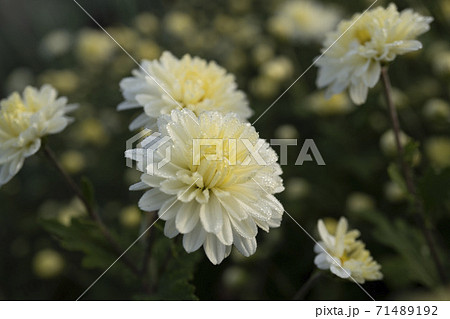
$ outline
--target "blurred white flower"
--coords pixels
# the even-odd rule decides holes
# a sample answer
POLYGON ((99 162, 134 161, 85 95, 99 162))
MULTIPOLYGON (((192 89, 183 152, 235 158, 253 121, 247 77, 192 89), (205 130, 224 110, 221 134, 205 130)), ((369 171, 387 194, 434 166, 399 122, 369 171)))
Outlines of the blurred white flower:
POLYGON ((425 152, 433 167, 438 170, 443 169, 450 166, 450 138, 446 136, 437 136, 428 139, 425 144, 425 152))
POLYGON ((324 270, 329 270, 337 276, 346 279, 353 279, 359 283, 363 283, 367 280, 378 280, 384 278, 380 271, 381 267, 371 256, 369 251, 365 249, 364 242, 355 239, 360 236, 359 230, 352 230, 348 231, 348 224, 346 218, 341 217, 335 230, 330 233, 322 220, 318 220, 318 229, 321 239, 318 244, 315 245, 314 250, 317 254, 314 261, 318 268, 324 270))
POLYGON ((429 100, 428 100, 424 106, 423 111, 423 113, 427 119, 432 120, 441 120, 446 122, 450 122, 450 105, 447 101, 440 99, 434 98, 429 100))
POLYGON ((67 113, 75 109, 76 105, 67 105, 67 98, 63 97, 57 98, 57 91, 49 85, 45 85, 39 90, 32 87, 25 88, 22 98, 17 92, 12 94, 6 99, 0 101, 0 187, 8 182, 21 168, 26 157, 33 155, 38 151, 41 145, 41 137, 50 134, 60 133, 69 123, 71 119, 66 116, 67 113))
POLYGON ((340 18, 340 14, 338 10, 332 6, 325 6, 314 1, 301 0, 295 1, 287 1, 278 9, 276 13, 269 21, 269 30, 273 33, 283 38, 288 38, 302 42, 321 41, 326 33, 332 30, 336 25, 340 18))
POLYGON ((278 127, 277 128, 274 133, 275 138, 280 139, 293 139, 298 138, 299 134, 298 130, 297 129, 294 125, 289 124, 285 124, 278 127))
POLYGON ((48 278, 52 278, 57 276, 61 274, 64 269, 65 262, 61 254, 54 250, 50 249, 45 249, 40 251, 34 256, 33 261, 33 271, 38 277, 47 279, 48 278))
POLYGON ((196 24, 193 18, 189 14, 182 12, 177 11, 173 11, 168 13, 164 18, 163 24, 164 28, 167 32, 171 34, 185 39, 192 35, 196 30, 196 24))
POLYGON ((261 71, 262 75, 272 79, 279 82, 289 79, 292 75, 294 68, 293 64, 290 59, 284 56, 278 56, 268 61, 261 65, 261 71))
MULTIPOLYGON (((386 156, 390 156, 392 157, 397 156, 397 148, 395 136, 393 129, 389 129, 381 136, 380 141, 380 147, 382 151, 386 156)), ((406 134, 402 131, 399 132, 399 136, 400 144, 401 144, 403 148, 411 141, 411 138, 406 134)))
POLYGON ((390 181, 384 185, 384 193, 386 198, 390 201, 394 203, 402 202, 406 199, 407 195, 406 191, 400 186, 397 183, 390 181))
POLYGON ((40 44, 40 50, 42 54, 46 57, 50 58, 57 57, 61 56, 67 53, 70 49, 73 41, 73 37, 69 31, 63 29, 59 29, 50 32, 43 38, 40 44))
POLYGON ((104 32, 92 29, 83 29, 79 34, 77 39, 76 48, 76 53, 81 62, 93 66, 103 63, 107 62, 112 56, 117 47, 116 43, 104 32))
POLYGON ((147 12, 143 12, 138 15, 134 18, 134 24, 137 30, 143 34, 146 35, 151 35, 157 31, 159 26, 159 22, 158 17, 151 13, 147 12))
POLYGON ((286 185, 286 189, 285 193, 287 197, 291 200, 298 200, 307 196, 310 192, 310 185, 306 179, 296 177, 292 177, 287 180, 286 185))
POLYGON ((137 117, 130 125, 130 131, 145 126, 151 129, 156 129, 156 122, 158 117, 163 114, 169 114, 174 109, 186 108, 192 111, 197 115, 204 111, 235 112, 244 120, 249 118, 252 112, 248 105, 245 94, 237 89, 237 85, 233 75, 227 74, 226 70, 219 66, 214 62, 208 62, 197 57, 192 57, 188 54, 179 60, 166 50, 159 61, 151 61, 143 60, 142 67, 147 73, 139 69, 133 71, 133 77, 123 79, 120 84, 125 101, 118 106, 119 110, 143 107, 144 113, 137 117), (153 79, 147 75, 151 75, 153 79))
MULTIPOLYGON (((220 264, 230 253, 233 244, 246 258, 256 251, 257 245, 256 238, 258 227, 268 232, 270 227, 279 227, 282 217, 283 207, 273 195, 283 190, 280 167, 277 163, 277 156, 273 149, 263 140, 249 123, 244 123, 234 113, 204 112, 198 117, 189 109, 171 111, 171 115, 161 116, 157 124, 162 137, 171 137, 164 145, 172 151, 170 161, 150 174, 143 174, 140 182, 132 186, 131 190, 149 189, 139 201, 139 207, 146 212, 158 210, 160 218, 165 221, 164 234, 170 238, 183 234, 183 246, 188 253, 193 252, 203 246, 206 255, 213 264, 220 264), (261 146, 258 153, 264 164, 254 157, 244 143, 261 146), (214 141, 219 141, 224 151, 219 153, 215 145, 209 145, 214 141), (194 142, 209 139, 196 151, 194 142)), ((126 156, 136 160, 141 167, 146 163, 147 173, 149 165, 159 163, 166 158, 166 147, 155 147, 148 158, 142 149, 128 150, 126 156)))
POLYGON ((373 198, 369 195, 364 193, 359 192, 355 192, 350 194, 347 198, 346 203, 346 207, 349 212, 357 213, 369 210, 371 210, 375 207, 375 203, 373 198))
POLYGON ((50 84, 62 94, 70 94, 75 92, 78 88, 80 84, 80 78, 77 73, 73 71, 68 69, 58 70, 49 69, 47 70, 39 76, 39 82, 44 83, 50 84))
POLYGON ((348 113, 354 109, 354 106, 351 102, 347 95, 343 93, 337 94, 327 99, 323 91, 317 91, 308 96, 305 103, 310 111, 320 116, 328 116, 335 115, 344 114, 348 113))
POLYGON ((351 20, 345 20, 340 23, 335 31, 328 34, 323 44, 323 52, 332 46, 316 63, 319 68, 317 83, 318 88, 327 87, 326 95, 328 97, 341 92, 348 88, 353 102, 360 105, 366 101, 368 89, 374 87, 379 79, 381 71, 381 64, 393 61, 396 56, 421 49, 422 43, 414 39, 429 30, 429 25, 432 21, 433 17, 425 17, 408 9, 399 13, 395 4, 391 3, 386 9, 381 7, 369 11, 362 15, 358 14, 354 15, 351 20))

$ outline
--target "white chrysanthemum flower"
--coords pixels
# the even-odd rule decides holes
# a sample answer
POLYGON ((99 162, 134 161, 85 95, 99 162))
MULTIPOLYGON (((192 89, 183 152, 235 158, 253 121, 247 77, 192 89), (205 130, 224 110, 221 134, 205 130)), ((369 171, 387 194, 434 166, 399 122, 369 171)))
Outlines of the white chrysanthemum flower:
POLYGON ((120 84, 125 101, 118 106, 118 110, 143 107, 145 111, 130 124, 130 131, 145 126, 151 129, 156 129, 156 122, 158 117, 163 114, 169 114, 174 109, 186 108, 192 111, 197 115, 204 111, 235 112, 244 120, 253 115, 243 92, 239 91, 233 75, 229 74, 214 62, 208 62, 197 57, 192 57, 187 54, 182 59, 178 59, 169 52, 164 52, 159 61, 152 61, 144 60, 141 65, 146 72, 140 69, 133 70, 134 77, 124 78, 120 84))
POLYGON ((45 85, 39 90, 32 87, 28 87, 24 90, 23 97, 16 93, 11 94, 8 98, 0 101, 0 187, 8 182, 21 168, 25 159, 34 154, 39 150, 41 143, 41 137, 50 134, 60 133, 68 124, 71 120, 65 115, 70 111, 75 109, 76 105, 67 105, 67 98, 63 97, 57 98, 57 91, 49 85, 45 85))
POLYGON ((429 30, 429 25, 432 21, 433 17, 425 17, 408 9, 399 13, 395 4, 391 3, 386 9, 381 7, 369 11, 362 15, 357 13, 352 19, 343 21, 339 24, 337 30, 328 34, 323 44, 323 52, 327 52, 317 62, 319 69, 317 83, 319 88, 328 87, 326 93, 328 97, 341 92, 348 88, 352 100, 357 104, 363 104, 367 98, 368 88, 373 88, 379 79, 381 71, 381 64, 393 61, 396 56, 421 49, 422 44, 415 38, 429 30))
POLYGON ((278 10, 276 14, 269 21, 269 30, 273 33, 283 38, 288 38, 302 42, 308 42, 313 40, 320 41, 324 38, 325 33, 331 31, 336 25, 340 18, 339 11, 330 5, 326 7, 319 3, 305 0, 286 1, 278 10))
POLYGON ((380 271, 381 267, 371 256, 369 251, 365 249, 364 242, 355 239, 360 236, 359 230, 352 230, 348 231, 348 224, 346 218, 341 217, 334 232, 330 233, 322 220, 318 220, 318 229, 321 239, 318 244, 315 245, 314 250, 317 254, 314 261, 318 268, 324 270, 329 270, 337 276, 346 279, 354 279, 359 283, 363 283, 367 280, 379 280, 384 277, 380 271))
POLYGON ((190 110, 173 110, 171 115, 162 116, 158 121, 158 127, 161 134, 159 141, 144 149, 127 150, 126 156, 138 161, 138 165, 146 171, 167 159, 167 154, 171 154, 169 161, 149 174, 143 173, 140 182, 132 186, 131 190, 149 189, 139 201, 139 207, 145 211, 159 211, 160 218, 165 221, 164 234, 171 239, 181 233, 183 237, 183 246, 187 252, 193 252, 203 246, 206 255, 213 264, 218 264, 231 253, 232 244, 245 256, 251 256, 255 252, 257 245, 256 238, 258 227, 268 232, 270 227, 279 227, 282 217, 283 207, 273 195, 283 190, 280 167, 277 163, 277 155, 267 142, 260 139, 258 134, 250 124, 242 122, 237 115, 232 113, 204 112, 198 117, 190 110))

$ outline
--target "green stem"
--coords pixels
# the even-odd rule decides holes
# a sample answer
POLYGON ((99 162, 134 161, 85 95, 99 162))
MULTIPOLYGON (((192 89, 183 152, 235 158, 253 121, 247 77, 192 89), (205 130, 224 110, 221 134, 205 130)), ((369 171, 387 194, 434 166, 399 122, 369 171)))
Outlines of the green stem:
POLYGON ((296 293, 293 298, 293 300, 304 300, 304 299, 307 294, 320 278, 322 276, 322 272, 318 271, 312 274, 309 278, 303 285, 296 293))
MULTIPOLYGON (((47 143, 43 148, 44 152, 46 156, 64 179, 69 187, 73 192, 80 200, 84 206, 87 212, 90 217, 98 226, 103 235, 110 244, 117 254, 121 255, 123 251, 101 219, 101 218, 94 207, 88 201, 72 178, 70 177, 64 169, 59 163, 54 153, 48 145, 47 143)), ((124 255, 121 259, 126 266, 134 273, 137 275, 141 275, 139 269, 129 260, 125 256, 124 255)))
POLYGON ((388 66, 382 66, 381 76, 386 100, 393 129, 398 156, 398 162, 405 179, 407 189, 413 200, 414 207, 416 212, 414 215, 417 223, 423 233, 439 275, 443 283, 447 282, 446 272, 443 267, 438 254, 431 231, 427 225, 425 218, 424 210, 422 202, 418 197, 413 178, 413 174, 410 166, 406 162, 404 158, 404 149, 400 139, 400 124, 398 118, 397 111, 392 99, 392 89, 388 73, 388 66))

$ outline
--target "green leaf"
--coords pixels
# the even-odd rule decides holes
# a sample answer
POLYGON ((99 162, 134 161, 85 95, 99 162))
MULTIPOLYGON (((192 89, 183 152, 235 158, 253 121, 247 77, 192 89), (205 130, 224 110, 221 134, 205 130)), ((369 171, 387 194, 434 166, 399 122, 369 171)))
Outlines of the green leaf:
POLYGON ((137 295, 134 299, 141 300, 199 300, 195 294, 195 288, 191 282, 194 276, 194 272, 197 264, 201 257, 201 255, 198 251, 190 254, 186 253, 180 243, 172 239, 167 238, 163 235, 162 230, 154 228, 152 236, 156 237, 153 244, 150 259, 149 274, 150 280, 153 287, 153 292, 148 295, 137 295))
POLYGON ((369 212, 361 212, 361 217, 374 224, 375 226, 373 233, 374 238, 381 243, 393 249, 403 260, 402 266, 404 267, 405 275, 413 281, 429 287, 435 286, 438 282, 438 277, 427 246, 421 232, 417 228, 410 225, 403 220, 399 219, 393 220, 389 220, 379 212, 375 211, 369 212))
POLYGON ((72 219, 70 226, 64 226, 56 220, 50 219, 41 219, 39 222, 44 228, 46 230, 56 237, 62 247, 70 251, 82 252, 84 255, 82 262, 83 267, 106 269, 117 257, 115 253, 111 250, 109 245, 104 239, 97 225, 89 220, 79 219, 72 219))
POLYGON ((413 167, 418 155, 419 156, 420 156, 419 149, 420 143, 416 141, 412 140, 405 145, 404 150, 404 156, 405 162, 409 165, 413 167))

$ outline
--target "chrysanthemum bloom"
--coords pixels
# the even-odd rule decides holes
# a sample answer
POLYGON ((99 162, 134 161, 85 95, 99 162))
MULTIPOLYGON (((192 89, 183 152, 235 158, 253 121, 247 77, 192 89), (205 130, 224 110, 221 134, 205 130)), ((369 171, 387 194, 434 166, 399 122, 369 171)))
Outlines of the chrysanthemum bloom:
POLYGON ((315 258, 314 262, 319 269, 325 270, 329 270, 334 274, 339 277, 351 280, 354 279, 359 283, 363 283, 367 280, 380 280, 383 276, 380 271, 381 267, 371 256, 369 251, 365 249, 364 242, 355 239, 360 236, 359 230, 352 230, 348 231, 348 224, 345 218, 341 217, 334 232, 330 233, 322 220, 318 220, 318 229, 321 239, 313 250, 318 254, 315 258))
POLYGON ((283 38, 288 38, 295 41, 305 42, 316 41, 321 41, 326 33, 332 30, 336 25, 340 18, 338 10, 331 6, 326 7, 316 2, 305 0, 295 0, 286 2, 278 9, 276 14, 269 21, 269 28, 271 32, 283 38))
POLYGON ((170 115, 162 116, 158 121, 158 128, 161 133, 160 140, 146 149, 127 150, 126 156, 136 160, 146 173, 142 175, 140 182, 132 186, 131 190, 149 189, 139 201, 139 208, 148 212, 158 210, 160 218, 165 221, 164 234, 170 238, 183 234, 183 247, 188 252, 193 252, 203 246, 206 255, 213 264, 218 264, 231 253, 232 244, 245 256, 253 255, 257 247, 256 238, 258 227, 268 232, 270 227, 279 227, 282 217, 283 207, 273 195, 283 190, 280 167, 277 163, 277 155, 265 141, 260 139, 257 132, 250 124, 242 122, 237 115, 232 113, 204 112, 198 117, 190 110, 173 110, 170 115), (164 165, 157 165, 169 157, 171 159, 164 165), (151 174, 148 167, 154 167, 151 174))
POLYGON ((381 7, 369 11, 364 14, 355 14, 351 20, 342 21, 338 26, 337 30, 328 34, 323 44, 323 52, 332 46, 317 62, 319 69, 317 83, 319 88, 328 87, 326 93, 328 97, 341 92, 349 88, 350 96, 354 103, 361 104, 366 101, 368 89, 374 87, 379 80, 382 64, 393 61, 397 56, 421 49, 422 44, 415 38, 429 30, 429 25, 432 21, 433 17, 425 17, 408 9, 399 13, 395 4, 391 3, 386 9, 381 7))
POLYGON ((41 143, 41 137, 50 134, 60 133, 68 124, 72 120, 65 115, 77 107, 74 105, 67 105, 67 98, 63 97, 57 98, 57 91, 52 87, 48 85, 44 85, 40 90, 32 87, 28 87, 24 90, 23 97, 16 93, 11 94, 8 98, 0 101, 0 187, 8 182, 21 168, 25 159, 34 154, 39 150, 41 143))
POLYGON ((133 70, 134 77, 124 78, 120 84, 125 101, 118 106, 119 110, 144 107, 144 113, 137 117, 130 125, 130 131, 144 126, 153 130, 157 127, 156 122, 158 117, 163 114, 169 114, 174 109, 186 108, 198 115, 204 111, 235 112, 243 119, 248 119, 252 113, 243 92, 239 91, 233 75, 227 74, 226 70, 219 66, 214 62, 209 62, 186 54, 182 59, 178 59, 169 52, 164 52, 159 61, 150 61, 144 60, 141 65, 146 72, 140 69, 133 70))

